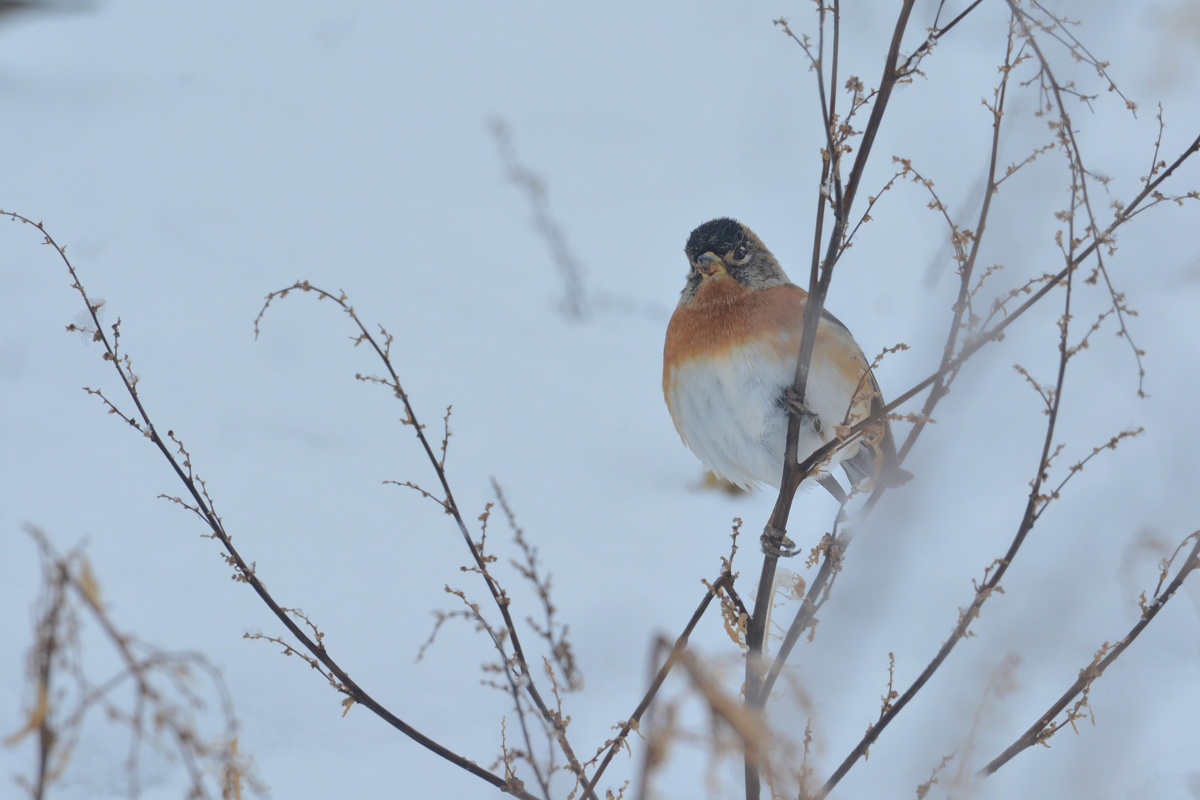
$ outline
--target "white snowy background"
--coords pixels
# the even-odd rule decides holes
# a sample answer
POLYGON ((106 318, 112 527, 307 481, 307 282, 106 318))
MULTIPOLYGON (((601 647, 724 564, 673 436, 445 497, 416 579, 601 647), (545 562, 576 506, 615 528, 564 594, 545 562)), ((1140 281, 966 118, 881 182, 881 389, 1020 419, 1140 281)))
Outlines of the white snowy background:
MULTIPOLYGON (((746 519, 739 587, 750 598, 760 559, 755 543, 774 497, 767 491, 737 498, 698 488, 702 470, 678 440, 660 395, 662 333, 687 269, 681 247, 694 225, 725 214, 754 227, 799 283, 806 280, 820 136, 813 78, 798 47, 770 23, 781 15, 812 32, 811 2, 401 3, 101 2, 83 12, 0 17, 0 207, 41 220, 66 248, 110 324, 118 318, 152 419, 183 437, 236 542, 281 603, 302 608, 324 629, 329 650, 360 684, 407 722, 487 767, 496 757, 507 697, 479 684, 489 644, 465 625, 449 625, 422 662, 413 661, 452 585, 484 598, 457 532, 435 504, 383 480, 435 481, 393 399, 353 377, 380 370, 333 307, 298 295, 270 309, 257 342, 251 325, 266 293, 302 278, 347 294, 365 321, 388 327, 405 387, 432 432, 453 403, 448 470, 461 507, 473 517, 493 498, 488 477, 497 478, 550 573, 587 687, 566 701, 575 748, 589 754, 641 698, 652 636, 677 634, 719 570, 733 516, 746 519), (562 316, 560 281, 523 192, 507 179, 487 122, 506 119, 522 162, 541 175, 592 297, 607 298, 584 323, 562 316)), ((40 571, 26 523, 42 527, 61 550, 83 542, 115 622, 163 649, 203 651, 224 673, 242 726, 240 744, 273 797, 498 797, 492 788, 426 752, 359 707, 342 717, 339 697, 309 668, 241 635, 282 630, 250 590, 236 582, 195 519, 155 495, 181 491, 156 451, 80 390, 85 384, 121 396, 97 346, 63 329, 84 311, 60 263, 30 227, 0 223, 0 732, 17 730, 30 695, 23 678, 40 571)), ((989 678, 1010 653, 1020 657, 1011 694, 987 705, 974 736, 967 774, 1005 748, 1069 685, 1102 642, 1118 640, 1138 618, 1137 593, 1154 588, 1157 558, 1200 524, 1196 364, 1200 361, 1200 207, 1152 211, 1122 236, 1111 274, 1136 310, 1130 329, 1145 355, 1147 399, 1138 399, 1134 358, 1110 322, 1072 367, 1065 390, 1059 471, 1123 428, 1145 426, 1145 434, 1092 462, 1045 515, 967 640, 837 790, 835 797, 909 797, 944 755, 964 749, 989 678)), ((906 465, 918 477, 862 525, 813 642, 796 648, 794 676, 815 703, 817 777, 828 775, 877 715, 891 651, 901 689, 921 671, 972 597, 971 581, 1009 546, 1036 466, 1044 416, 1012 363, 1053 380, 1058 294, 968 365, 906 465)), ((1189 586, 1091 691, 1096 720, 1025 753, 975 790, 978 797, 1183 798, 1200 795, 1200 591, 1189 586)), ((1090 168, 1114 178, 1098 205, 1134 194, 1152 155, 1157 101, 1167 109, 1163 154, 1172 157, 1200 131, 1200 5, 1193 0, 1053 2, 1085 23, 1078 33, 1140 109, 1137 116, 1054 47, 1062 71, 1102 97, 1074 110, 1090 168)), ((915 187, 890 192, 837 271, 828 303, 870 354, 902 340, 913 347, 880 369, 883 391, 893 396, 935 369, 956 287, 944 226, 915 187)), ((1005 5, 989 0, 924 62, 926 76, 896 91, 862 191, 873 195, 892 173, 891 155, 909 157, 971 228, 990 132, 984 107, 1004 47, 1005 5)), ((1052 212, 1067 202, 1062 158, 1050 155, 1003 187, 980 266, 1003 262, 993 294, 1057 268, 1052 212)), ((55 798, 120 797, 125 739, 91 726, 55 798)), ((876 85, 896 3, 844 4, 844 72, 876 85)), ((1014 97, 1003 162, 1050 138, 1031 92, 1014 97)), ((804 494, 792 513, 791 535, 806 549, 827 529, 834 504, 819 491, 804 494)), ((657 790, 665 797, 703 796, 699 755, 682 749, 657 790)), ((737 672, 738 654, 711 611, 693 638, 698 651, 737 672)), ((10 776, 33 770, 30 740, 0 751, 0 797, 19 796, 10 776)), ((144 797, 180 796, 180 772, 149 760, 144 797)), ((905 49, 919 43, 939 4, 920 0, 905 49)), ((1103 306, 1103 293, 1080 291, 1079 325, 1103 306)), ((617 787, 639 764, 620 756, 603 783, 617 787)), ((1195 163, 1176 186, 1200 186, 1195 163)))

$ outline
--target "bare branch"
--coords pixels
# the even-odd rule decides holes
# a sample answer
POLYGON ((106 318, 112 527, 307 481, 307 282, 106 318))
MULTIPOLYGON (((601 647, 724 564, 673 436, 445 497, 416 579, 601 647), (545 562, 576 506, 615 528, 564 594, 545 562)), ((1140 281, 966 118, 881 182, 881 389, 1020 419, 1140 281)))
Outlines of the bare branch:
POLYGON ((1036 744, 1045 744, 1046 740, 1065 724, 1072 724, 1086 707, 1087 693, 1091 686, 1118 657, 1124 652, 1149 624, 1175 593, 1190 573, 1200 565, 1200 531, 1196 531, 1184 539, 1168 562, 1168 566, 1189 540, 1195 540, 1191 550, 1175 577, 1161 595, 1156 588, 1154 602, 1145 607, 1139 621, 1117 644, 1110 646, 1106 643, 1097 653, 1090 664, 1081 670, 1077 680, 1026 732, 981 770, 979 775, 985 777, 994 773, 1022 751, 1036 744), (1054 721, 1076 698, 1080 698, 1068 712, 1066 720, 1060 722, 1054 721))
MULTIPOLYGON (((272 596, 258 577, 253 566, 242 557, 215 512, 202 482, 192 472, 190 459, 171 431, 167 436, 180 447, 179 458, 158 434, 139 396, 136 379, 128 370, 128 360, 119 357, 113 341, 103 333, 97 314, 99 306, 91 301, 63 247, 59 246, 40 223, 36 223, 20 214, 0 210, 0 214, 34 227, 43 235, 45 243, 55 248, 72 277, 72 286, 84 300, 95 327, 94 339, 103 346, 104 360, 111 362, 137 411, 135 417, 144 428, 144 433, 154 444, 183 484, 192 502, 183 504, 202 517, 212 536, 220 541, 237 580, 249 584, 276 617, 313 657, 336 678, 346 694, 423 747, 502 790, 523 798, 533 797, 427 736, 391 712, 360 687, 332 658, 323 645, 313 640, 272 596)), ((268 301, 293 289, 318 292, 321 297, 332 299, 356 320, 343 295, 339 297, 317 289, 306 283, 299 282, 287 290, 269 296, 268 301)), ((358 341, 368 341, 388 366, 396 391, 402 395, 384 348, 358 323, 363 336, 358 341)), ((432 463, 438 463, 420 428, 416 426, 418 435, 432 463)), ((454 503, 442 471, 438 469, 449 502, 454 503)), ((410 419, 414 420, 407 399, 403 397, 410 419)), ((390 336, 384 339, 390 345, 390 336)))

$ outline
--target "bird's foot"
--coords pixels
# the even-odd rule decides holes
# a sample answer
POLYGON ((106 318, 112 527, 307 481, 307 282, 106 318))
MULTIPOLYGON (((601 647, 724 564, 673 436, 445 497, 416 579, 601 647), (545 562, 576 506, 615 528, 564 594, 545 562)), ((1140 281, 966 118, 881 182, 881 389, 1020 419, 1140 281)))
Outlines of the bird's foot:
POLYGON ((806 423, 819 433, 821 430, 821 423, 818 415, 805 404, 800 396, 795 391, 792 387, 786 389, 784 396, 784 405, 790 413, 795 414, 800 417, 802 423, 806 423))
POLYGON ((777 558, 785 558, 795 556, 798 551, 795 543, 786 536, 786 532, 767 524, 760 539, 764 554, 777 558))

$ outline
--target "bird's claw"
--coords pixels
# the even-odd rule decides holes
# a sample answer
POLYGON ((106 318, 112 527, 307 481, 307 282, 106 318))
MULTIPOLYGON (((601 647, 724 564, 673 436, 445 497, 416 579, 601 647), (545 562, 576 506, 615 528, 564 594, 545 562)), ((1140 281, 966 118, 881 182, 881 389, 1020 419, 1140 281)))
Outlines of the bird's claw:
POLYGON ((787 537, 785 531, 775 528, 769 524, 765 528, 760 540, 764 554, 777 558, 785 558, 795 556, 798 551, 794 542, 787 537))
POLYGON ((800 417, 802 423, 807 423, 813 427, 818 433, 822 430, 819 416, 804 403, 800 395, 791 387, 786 389, 784 396, 784 404, 790 413, 795 414, 800 417))

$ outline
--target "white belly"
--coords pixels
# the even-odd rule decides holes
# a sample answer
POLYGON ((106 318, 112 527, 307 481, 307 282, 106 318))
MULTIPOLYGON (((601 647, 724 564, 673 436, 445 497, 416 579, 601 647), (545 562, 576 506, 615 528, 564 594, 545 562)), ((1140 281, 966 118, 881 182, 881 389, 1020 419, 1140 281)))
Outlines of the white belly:
MULTIPOLYGON (((772 346, 747 345, 719 359, 698 358, 673 367, 668 384, 669 406, 675 426, 684 442, 712 472, 744 488, 760 483, 778 487, 782 476, 788 417, 782 401, 786 390, 793 383, 795 363, 783 363, 772 346)), ((797 453, 800 462, 834 436, 834 426, 844 422, 854 390, 831 366, 814 357, 807 387, 806 405, 818 415, 821 430, 810 424, 801 427, 797 453)), ((857 442, 833 455, 834 463, 853 456, 858 449, 857 442)))

